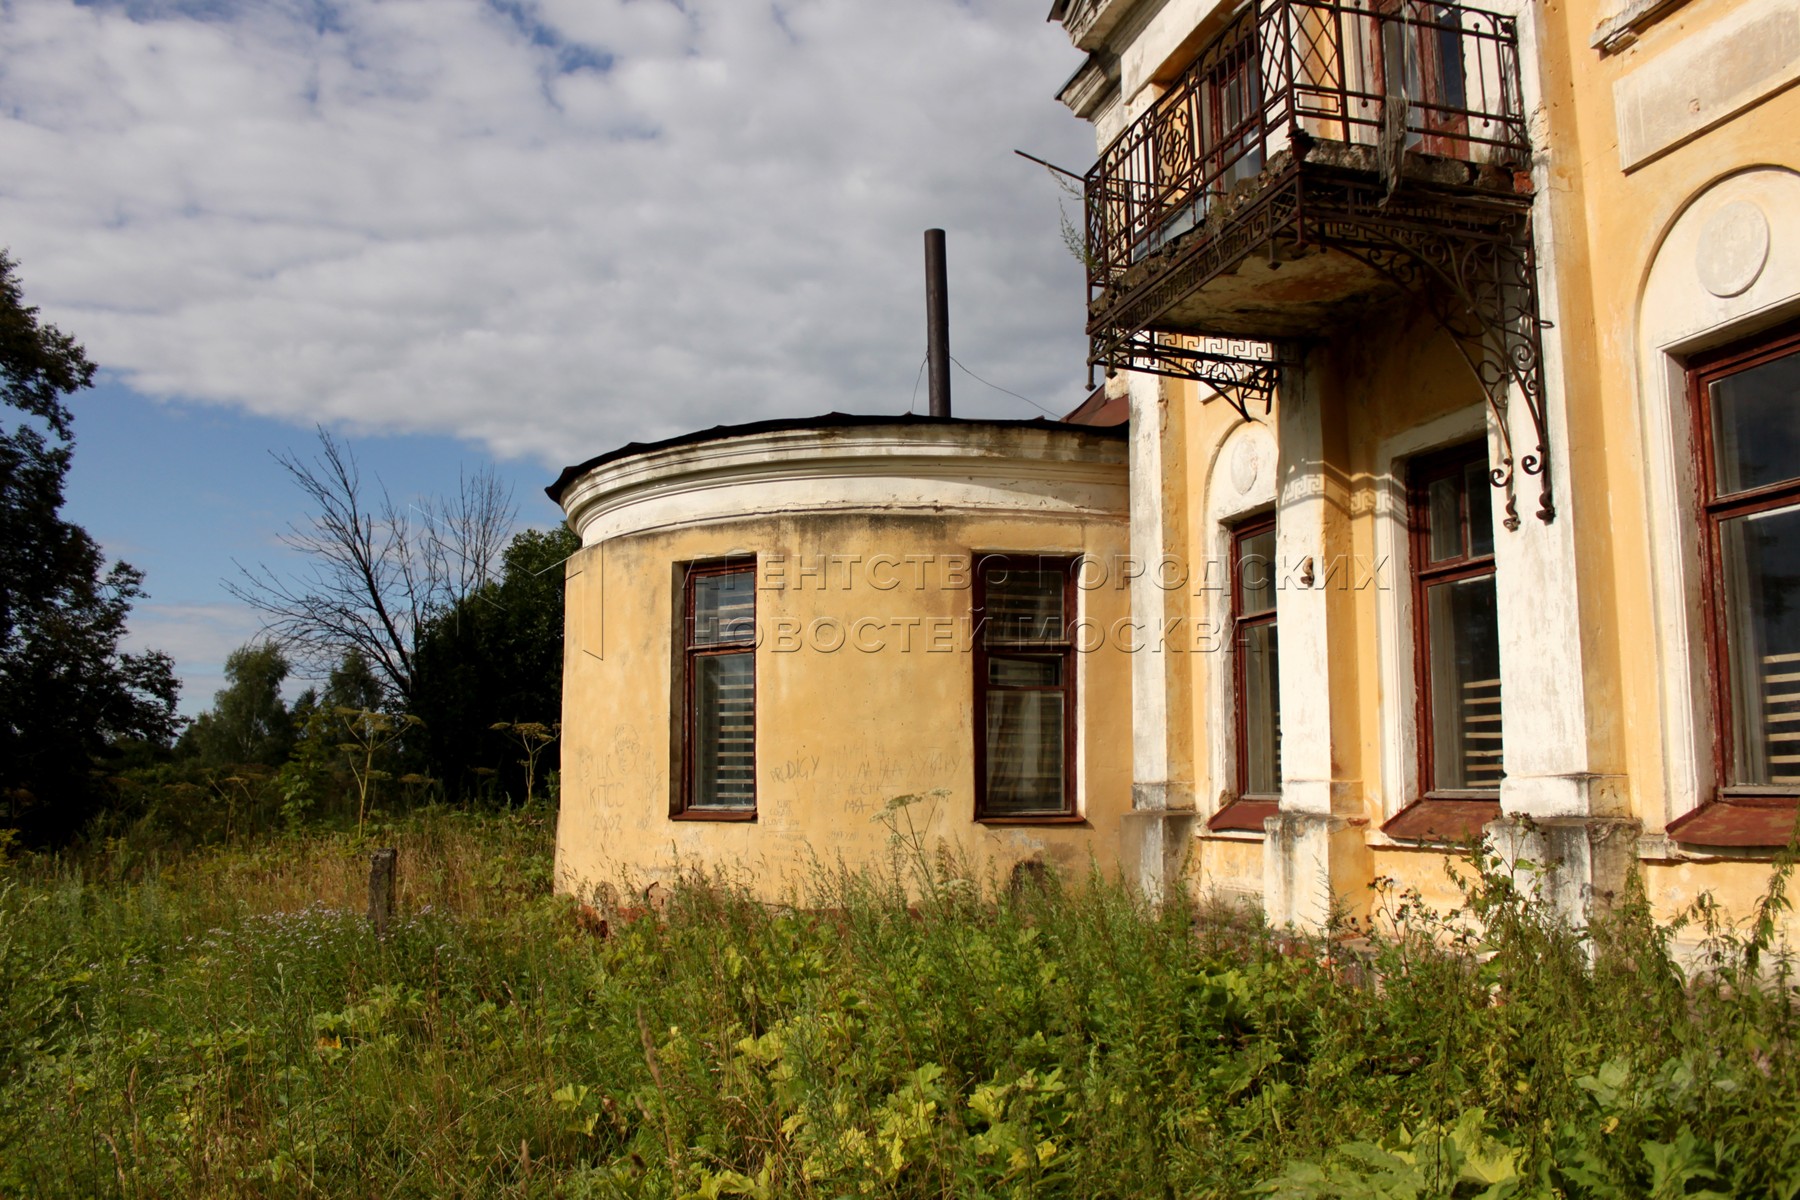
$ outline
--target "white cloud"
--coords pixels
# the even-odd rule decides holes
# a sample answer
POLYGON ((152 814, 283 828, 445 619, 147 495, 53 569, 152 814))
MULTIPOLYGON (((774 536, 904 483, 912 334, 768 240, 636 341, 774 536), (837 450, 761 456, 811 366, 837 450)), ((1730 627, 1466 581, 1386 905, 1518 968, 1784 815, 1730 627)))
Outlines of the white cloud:
MULTIPOLYGON (((1059 410, 1080 398, 1082 297, 1079 267, 1060 244, 1057 188, 1012 147, 1078 166, 1092 154, 1088 131, 1051 98, 1078 58, 1038 0, 685 0, 271 0, 250 4, 6 0, 0 11, 0 244, 10 244, 35 301, 137 390, 310 423, 321 418, 364 430, 455 433, 559 466, 620 443, 725 422, 832 411, 906 408, 924 343, 920 230, 934 224, 950 229, 953 351, 981 375, 1059 410)), ((957 375, 959 411, 1022 416, 1036 411, 957 375)))
MULTIPOLYGON (((261 629, 258 615, 242 606, 228 603, 180 605, 141 603, 134 607, 124 649, 134 652, 155 649, 171 655, 182 683, 178 706, 184 715, 193 716, 210 709, 215 693, 226 685, 222 665, 232 650, 256 640, 261 629)), ((291 696, 297 695, 305 681, 294 678, 284 690, 291 696)))

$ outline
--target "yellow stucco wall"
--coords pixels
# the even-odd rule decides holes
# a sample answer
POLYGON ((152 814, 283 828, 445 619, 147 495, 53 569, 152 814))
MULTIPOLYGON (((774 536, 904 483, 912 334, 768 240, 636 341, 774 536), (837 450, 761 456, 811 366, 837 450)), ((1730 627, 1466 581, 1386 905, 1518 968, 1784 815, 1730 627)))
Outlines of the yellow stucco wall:
MULTIPOLYGON (((1642 29, 1634 42, 1611 54, 1590 46, 1593 31, 1621 5, 1605 0, 1547 6, 1543 65, 1551 140, 1549 202, 1557 234, 1551 270, 1561 299, 1560 344, 1570 423, 1567 445, 1574 483, 1570 509, 1580 548, 1591 723, 1602 768, 1619 770, 1626 782, 1629 811, 1652 836, 1686 810, 1672 795, 1654 569, 1674 551, 1653 539, 1648 472, 1650 456, 1664 452, 1644 419, 1649 406, 1668 403, 1663 381, 1642 370, 1645 286, 1672 224, 1716 185, 1760 166, 1800 171, 1800 91, 1768 80, 1750 87, 1742 110, 1652 160, 1628 164, 1621 154, 1617 91, 1656 81, 1687 88, 1670 108, 1698 107, 1746 66, 1743 60, 1775 49, 1734 35, 1701 73, 1671 72, 1672 56, 1740 18, 1782 9, 1763 0, 1689 0, 1642 29)), ((1647 843, 1642 872, 1655 908, 1670 917, 1706 891, 1739 919, 1749 914, 1768 883, 1766 861, 1660 861, 1659 847, 1647 843)), ((1718 331, 1719 341, 1741 336, 1783 314, 1772 310, 1718 331)), ((1779 238, 1791 239, 1800 211, 1768 212, 1779 238)), ((1694 278, 1691 292, 1696 313, 1715 303, 1694 278)), ((1691 511, 1669 515, 1691 521, 1691 511)))
MULTIPOLYGON (((585 549, 570 562, 557 880, 561 888, 581 894, 604 882, 637 888, 671 878, 679 865, 726 872, 767 898, 799 897, 819 866, 877 867, 890 861, 892 821, 915 831, 928 851, 947 850, 1001 882, 1019 861, 1042 860, 1072 874, 1116 868, 1120 814, 1130 807, 1129 657, 1116 639, 1077 657, 1078 799, 1087 821, 1080 825, 978 824, 974 821, 973 684, 967 641, 970 555, 983 552, 1038 552, 1115 558, 1125 552, 1124 521, 987 515, 897 516, 811 513, 706 523, 700 527, 619 537, 585 549), (759 556, 758 624, 764 638, 756 653, 757 818, 749 823, 671 819, 672 663, 679 564, 752 554, 759 556), (858 564, 845 564, 822 581, 796 578, 797 563, 878 552, 902 560, 902 586, 878 590, 858 564), (862 646, 830 647, 860 621, 862 646), (900 814, 885 813, 889 801, 910 794, 921 798, 900 814)), ((1079 592, 1080 616, 1102 630, 1127 614, 1127 591, 1110 584, 1079 592)))
MULTIPOLYGON (((1607 54, 1589 45, 1596 27, 1627 5, 1611 0, 1540 5, 1523 18, 1536 59, 1525 62, 1541 91, 1536 150, 1543 167, 1537 228, 1546 305, 1555 306, 1548 367, 1563 423, 1551 449, 1569 469, 1557 499, 1559 521, 1574 537, 1580 658, 1560 665, 1582 677, 1588 769, 1620 784, 1592 792, 1596 817, 1624 817, 1642 823, 1641 871, 1659 912, 1672 916, 1707 891, 1734 917, 1747 916, 1768 885, 1768 854, 1712 859, 1672 846, 1657 835, 1688 808, 1672 797, 1662 655, 1655 567, 1671 550, 1654 539, 1646 457, 1658 452, 1644 406, 1666 402, 1642 371, 1644 291, 1659 250, 1678 218, 1719 183, 1761 167, 1800 172, 1800 89, 1769 61, 1785 52, 1732 40, 1690 81, 1695 112, 1729 87, 1731 72, 1766 74, 1708 128, 1639 162, 1622 159, 1616 97, 1668 70, 1681 47, 1775 7, 1766 0, 1689 0, 1642 27, 1634 42, 1607 54)), ((1482 401, 1455 347, 1420 313, 1395 304, 1364 326, 1339 332, 1309 350, 1307 373, 1325 404, 1326 487, 1334 512, 1323 551, 1380 559, 1376 528, 1385 480, 1382 444, 1482 401)), ((1419 890, 1434 908, 1456 906, 1443 851, 1387 845, 1378 828, 1407 800, 1392 781, 1393 723, 1382 710, 1411 698, 1385 694, 1380 587, 1407 587, 1405 573, 1393 573, 1372 589, 1334 591, 1328 601, 1332 653, 1330 738, 1335 812, 1363 824, 1375 875, 1419 890)), ((1166 503, 1187 525, 1169 531, 1191 561, 1218 553, 1217 533, 1202 519, 1220 467, 1219 450, 1239 418, 1221 403, 1199 404, 1190 385, 1163 385, 1168 400, 1163 467, 1166 503)), ((1186 674, 1193 703, 1180 724, 1201 812, 1209 813, 1226 787, 1207 747, 1224 712, 1213 674, 1227 668, 1222 656, 1196 655, 1186 674)), ((1261 869, 1245 842, 1198 836, 1186 875, 1192 885, 1214 880, 1227 893, 1255 885, 1261 869)), ((1800 313, 1798 296, 1718 335, 1720 341, 1800 313)), ((1777 239, 1791 234, 1800 211, 1770 211, 1777 239)), ((1519 510, 1530 521, 1535 482, 1521 479, 1519 510)), ((1534 702, 1530 695, 1508 695, 1508 708, 1534 702)))
MULTIPOLYGON (((974 823, 970 661, 957 635, 970 592, 935 581, 912 589, 766 587, 759 594, 759 624, 874 621, 896 633, 911 619, 912 647, 758 649, 758 820, 737 824, 669 819, 671 645, 677 564, 734 555, 924 555, 933 561, 989 550, 1125 555, 1124 519, 965 511, 952 502, 933 516, 805 511, 672 524, 656 532, 600 537, 571 564, 559 872, 563 887, 666 878, 677 862, 734 870, 768 896, 801 887, 817 860, 867 866, 888 857, 884 805, 898 795, 925 797, 906 811, 928 846, 942 845, 999 874, 1034 857, 1074 870, 1120 867, 1120 817, 1130 808, 1133 657, 1116 637, 1080 660, 1082 827, 984 826, 974 823)), ((1718 186, 1760 168, 1800 175, 1800 92, 1753 40, 1728 43, 1692 81, 1698 113, 1738 74, 1771 78, 1682 145, 1634 131, 1622 151, 1618 99, 1687 78, 1670 70, 1683 48, 1779 5, 1773 0, 1687 0, 1644 24, 1631 43, 1604 53, 1589 44, 1595 28, 1627 6, 1615 0, 1558 0, 1521 14, 1539 176, 1535 221, 1543 302, 1556 323, 1546 342, 1559 490, 1556 534, 1573 538, 1569 575, 1541 585, 1575 597, 1569 655, 1544 667, 1580 678, 1578 773, 1606 782, 1584 791, 1591 817, 1635 821, 1645 836, 1632 853, 1659 912, 1670 917, 1707 891, 1734 917, 1747 915, 1768 884, 1767 855, 1711 860, 1668 843, 1661 831, 1685 811, 1667 711, 1692 699, 1671 685, 1667 630, 1682 619, 1660 595, 1675 546, 1657 539, 1658 522, 1692 520, 1679 496, 1660 513, 1650 472, 1663 447, 1647 412, 1668 400, 1645 373, 1645 290, 1671 228, 1718 186)), ((1318 557, 1355 563, 1326 586, 1328 720, 1313 732, 1329 749, 1331 818, 1347 823, 1358 852, 1331 860, 1328 875, 1354 909, 1368 910, 1377 877, 1443 911, 1459 903, 1444 848, 1394 845, 1379 828, 1418 796, 1401 731, 1412 703, 1407 624, 1396 620, 1395 591, 1411 585, 1395 549, 1395 459, 1479 437, 1487 421, 1474 377, 1450 340, 1420 309, 1396 301, 1356 326, 1323 333, 1307 350, 1306 385, 1320 407, 1323 468, 1309 476, 1286 459, 1266 498, 1231 510, 1234 519, 1323 489, 1327 510, 1318 557)), ((1188 630, 1224 629, 1223 595, 1195 586, 1224 551, 1217 493, 1245 421, 1220 400, 1200 401, 1192 384, 1132 382, 1134 422, 1153 422, 1159 474, 1133 480, 1133 512, 1155 510, 1156 529, 1139 531, 1139 549, 1174 555, 1191 582, 1163 597, 1160 611, 1188 630)), ((1167 727, 1166 779, 1141 778, 1199 814, 1186 881, 1230 897, 1262 889, 1266 850, 1258 837, 1209 835, 1203 826, 1233 786, 1220 735, 1231 721, 1224 636, 1156 666, 1155 687, 1138 689, 1167 727)), ((1128 592, 1111 586, 1082 593, 1083 614, 1105 628, 1129 614, 1128 592)), ((1719 341, 1800 313, 1800 292, 1717 334, 1719 341)), ((1507 693, 1508 712, 1522 713, 1541 698, 1524 688, 1507 693)), ((1521 478, 1517 506, 1531 522, 1536 482, 1521 478)), ((1771 212, 1780 237, 1791 239, 1800 211, 1771 212)), ((1171 54, 1181 31, 1161 30, 1171 54)))
MULTIPOLYGON (((1482 437, 1481 394, 1469 367, 1448 338, 1423 312, 1399 304, 1366 326, 1345 329, 1314 347, 1308 367, 1323 402, 1331 523, 1322 558, 1345 557, 1326 585, 1331 633, 1330 730, 1335 812, 1358 823, 1376 847, 1385 844, 1378 827, 1417 795, 1383 795, 1383 739, 1391 735, 1381 705, 1410 702, 1410 696, 1384 697, 1380 659, 1383 628, 1379 606, 1393 603, 1392 589, 1409 587, 1402 563, 1385 559, 1375 531, 1384 491, 1395 482, 1379 454, 1388 439, 1462 414, 1470 421, 1444 429, 1437 444, 1451 445, 1482 437)), ((1222 400, 1200 401, 1195 384, 1164 384, 1167 407, 1163 469, 1172 538, 1193 579, 1225 580, 1229 572, 1205 567, 1226 557, 1229 547, 1219 523, 1207 517, 1220 506, 1212 495, 1232 468, 1224 449, 1246 420, 1222 400)), ((1191 763, 1198 810, 1208 817, 1230 796, 1235 779, 1218 726, 1231 724, 1230 660, 1223 637, 1211 653, 1191 654, 1184 665, 1185 708, 1172 708, 1172 725, 1179 731, 1171 760, 1191 763)), ((1351 911, 1366 912, 1376 874, 1446 902, 1445 854, 1408 847, 1385 853, 1372 873, 1365 859, 1332 871, 1351 911)), ((1262 890, 1261 841, 1208 835, 1197 835, 1186 874, 1190 886, 1231 896, 1262 890)), ((1190 585, 1177 598, 1190 619, 1224 628, 1229 613, 1223 592, 1190 585)), ((1267 510, 1272 504, 1250 504, 1241 516, 1267 510)))
POLYGON ((1551 204, 1558 233, 1553 278, 1562 295, 1561 342, 1571 424, 1568 445, 1576 488, 1570 504, 1581 542, 1584 596, 1593 647, 1589 673, 1599 687, 1593 707, 1597 730, 1628 778, 1630 810, 1650 830, 1660 830, 1672 815, 1665 808, 1664 750, 1657 657, 1642 651, 1656 644, 1652 556, 1659 551, 1649 541, 1642 404, 1661 399, 1641 394, 1656 382, 1640 379, 1637 328, 1644 285, 1660 243, 1678 214, 1716 182, 1751 167, 1774 164, 1800 170, 1800 90, 1773 94, 1700 136, 1626 172, 1620 159, 1613 88, 1625 77, 1656 70, 1660 57, 1747 5, 1731 0, 1692 0, 1643 31, 1636 42, 1612 55, 1589 47, 1590 36, 1615 5, 1589 2, 1554 6, 1546 11, 1554 34, 1544 56, 1554 153, 1548 156, 1551 204))

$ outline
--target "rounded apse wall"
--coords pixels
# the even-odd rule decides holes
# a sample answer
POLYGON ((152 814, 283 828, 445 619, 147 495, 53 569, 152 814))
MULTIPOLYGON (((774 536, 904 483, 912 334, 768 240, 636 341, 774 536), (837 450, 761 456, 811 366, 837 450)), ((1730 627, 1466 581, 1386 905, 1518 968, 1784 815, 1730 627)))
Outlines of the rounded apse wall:
POLYGON ((1129 621, 1126 449, 1123 431, 1047 423, 831 418, 724 429, 607 455, 567 471, 554 489, 584 547, 567 565, 564 719, 557 860, 558 886, 576 893, 665 882, 683 867, 728 872, 768 898, 799 896, 820 866, 879 867, 889 862, 896 833, 964 857, 973 869, 1009 873, 1022 862, 1048 862, 1074 873, 1117 862, 1120 816, 1130 808, 1131 654, 1150 649, 1129 621), (1036 625, 1001 628, 983 614, 1028 611, 1036 625))

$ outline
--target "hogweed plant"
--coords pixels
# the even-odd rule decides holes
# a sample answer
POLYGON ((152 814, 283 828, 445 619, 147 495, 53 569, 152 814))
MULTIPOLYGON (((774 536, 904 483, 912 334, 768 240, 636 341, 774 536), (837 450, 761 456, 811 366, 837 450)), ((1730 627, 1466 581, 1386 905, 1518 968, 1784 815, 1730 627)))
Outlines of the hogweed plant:
POLYGON ((506 722, 502 721, 489 726, 492 731, 504 733, 520 745, 524 757, 517 761, 526 769, 526 803, 530 803, 535 797, 534 789, 538 762, 543 753, 559 738, 561 729, 560 723, 548 724, 537 722, 506 722))
POLYGON ((333 709, 336 725, 347 740, 337 746, 353 778, 358 800, 357 834, 360 839, 365 826, 370 794, 375 784, 390 777, 390 773, 376 765, 387 752, 397 747, 407 733, 422 726, 424 722, 410 714, 385 712, 347 707, 333 709))

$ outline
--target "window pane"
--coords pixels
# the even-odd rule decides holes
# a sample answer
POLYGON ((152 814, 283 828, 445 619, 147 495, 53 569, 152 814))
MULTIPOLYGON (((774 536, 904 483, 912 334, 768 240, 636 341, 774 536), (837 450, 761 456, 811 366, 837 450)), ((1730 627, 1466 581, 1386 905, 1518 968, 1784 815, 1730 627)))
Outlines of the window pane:
POLYGON ((993 658, 988 662, 989 682, 992 686, 1013 687, 1054 687, 1062 685, 1062 659, 1039 659, 993 658))
POLYGON ((1462 533, 1462 476, 1458 475, 1434 480, 1429 484, 1428 495, 1427 538, 1430 560, 1435 563, 1461 557, 1464 552, 1462 533))
POLYGON ((1800 507, 1791 507, 1723 521, 1719 527, 1733 723, 1732 782, 1744 785, 1788 785, 1800 783, 1800 507))
POLYGON ((1468 499, 1469 556, 1474 558, 1491 556, 1494 552, 1494 534, 1492 512, 1492 487, 1486 463, 1482 461, 1470 466, 1465 476, 1465 486, 1468 499))
POLYGON ((1501 703, 1495 583, 1492 575, 1431 586, 1427 591, 1429 675, 1435 789, 1497 789, 1502 776, 1501 703))
POLYGON ((1235 566, 1237 579, 1239 616, 1250 616, 1269 611, 1276 606, 1274 571, 1275 531, 1271 528, 1242 538, 1238 542, 1238 560, 1235 566))
POLYGON ((1800 476, 1800 351, 1726 377, 1710 385, 1710 393, 1718 493, 1726 494, 1748 490, 1800 476))
POLYGON ((1064 696, 1062 692, 996 691, 987 694, 986 788, 984 810, 988 815, 1063 811, 1064 717, 1064 696))
POLYGON ((993 564, 984 570, 985 604, 984 644, 1031 642, 1060 642, 1065 640, 1063 603, 1066 574, 1061 571, 993 564))
POLYGON ((695 647, 754 640, 755 570, 746 570, 697 576, 693 580, 693 620, 689 643, 695 647))
POLYGON ((1271 796, 1280 792, 1280 738, 1277 630, 1273 621, 1244 629, 1238 648, 1244 709, 1243 718, 1244 744, 1239 748, 1243 758, 1246 795, 1271 796))
POLYGON ((754 651, 694 656, 693 723, 690 766, 692 786, 690 806, 697 808, 753 809, 754 805, 754 651))
POLYGON ((1439 115, 1440 121, 1451 118, 1457 111, 1468 108, 1468 101, 1463 60, 1464 47, 1457 27, 1462 22, 1458 9, 1447 6, 1433 6, 1431 19, 1439 28, 1421 31, 1421 38, 1435 41, 1434 51, 1426 57, 1428 65, 1432 70, 1426 99, 1434 106, 1445 111, 1439 115))

